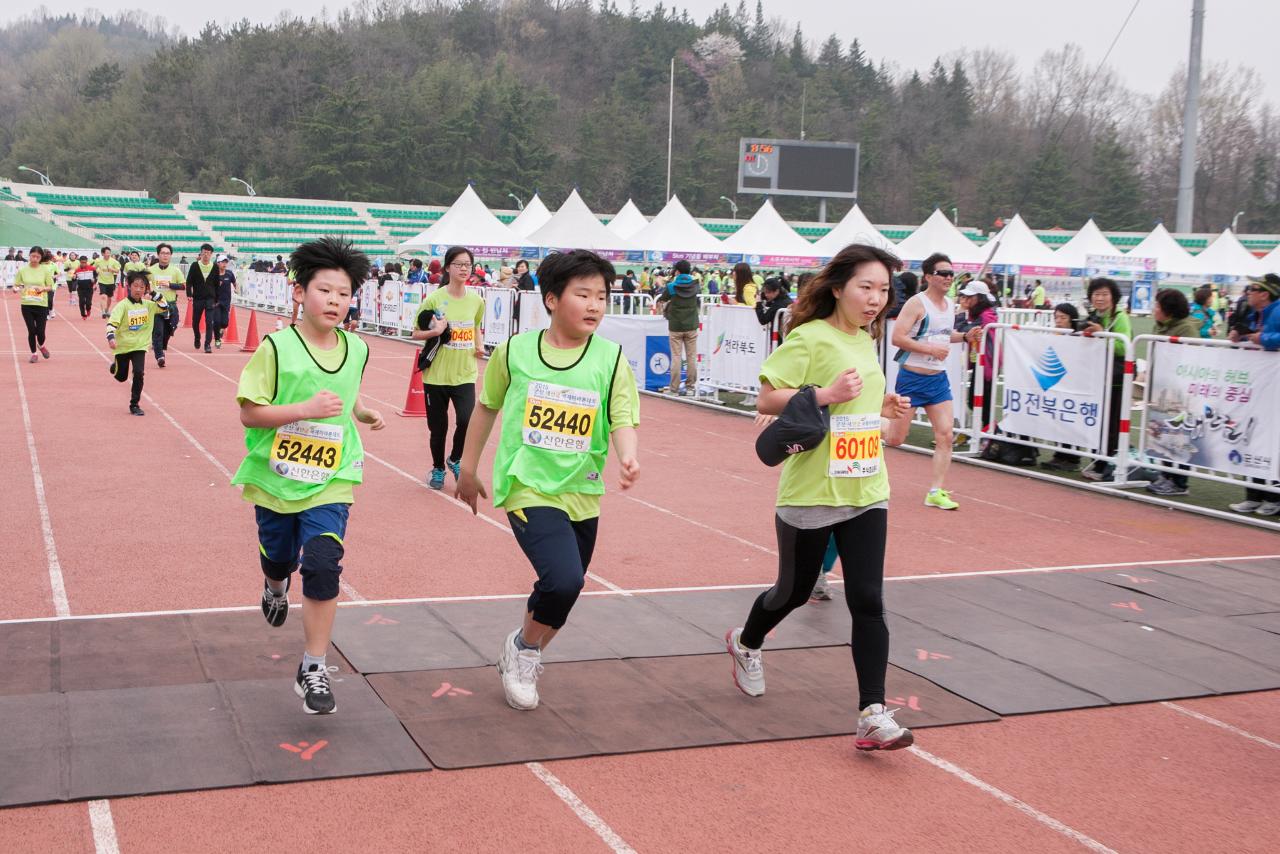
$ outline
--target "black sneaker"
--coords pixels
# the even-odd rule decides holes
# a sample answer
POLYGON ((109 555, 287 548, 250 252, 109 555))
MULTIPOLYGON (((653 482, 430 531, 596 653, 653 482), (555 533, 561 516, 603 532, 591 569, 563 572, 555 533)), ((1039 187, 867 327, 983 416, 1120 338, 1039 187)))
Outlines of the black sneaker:
POLYGON ((263 614, 269 624, 276 628, 284 624, 288 615, 289 605, 287 596, 291 579, 285 579, 285 591, 279 595, 274 594, 264 579, 264 586, 261 599, 261 606, 263 614))
POLYGON ((304 711, 308 714, 333 714, 336 710, 336 701, 331 690, 329 676, 326 670, 313 665, 311 669, 304 672, 300 664, 295 685, 295 693, 304 699, 304 711))
POLYGON ((135 404, 131 404, 129 408, 130 414, 134 416, 144 416, 145 414, 144 410, 140 406, 135 404))
POLYGON ((157 356, 157 361, 158 367, 163 368, 165 367, 165 357, 162 355, 157 356))

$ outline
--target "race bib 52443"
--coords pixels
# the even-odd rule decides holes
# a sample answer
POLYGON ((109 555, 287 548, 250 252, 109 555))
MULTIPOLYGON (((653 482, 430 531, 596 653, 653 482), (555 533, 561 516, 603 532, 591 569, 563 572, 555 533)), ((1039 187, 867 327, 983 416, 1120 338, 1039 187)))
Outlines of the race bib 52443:
POLYGON ((531 382, 528 388, 526 405, 522 425, 523 444, 556 451, 584 453, 590 450, 592 434, 600 406, 600 393, 543 382, 531 382))
POLYGON ((830 450, 828 476, 833 477, 867 477, 879 473, 881 464, 881 427, 879 413, 857 415, 832 415, 830 419, 830 450))
POLYGON ((289 479, 309 483, 325 483, 334 475, 341 463, 344 430, 343 425, 308 421, 296 421, 277 428, 271 452, 270 467, 276 474, 289 479))

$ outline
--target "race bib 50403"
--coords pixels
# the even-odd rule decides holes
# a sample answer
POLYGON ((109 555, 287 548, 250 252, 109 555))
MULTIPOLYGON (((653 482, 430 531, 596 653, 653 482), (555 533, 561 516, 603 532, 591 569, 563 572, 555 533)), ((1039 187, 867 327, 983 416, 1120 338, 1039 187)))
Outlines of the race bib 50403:
POLYGON ((830 419, 830 450, 828 476, 833 477, 867 477, 879 473, 881 464, 881 427, 879 413, 857 415, 832 415, 830 419))
POLYGON ((543 382, 531 382, 528 388, 527 399, 522 426, 522 436, 524 444, 556 451, 584 453, 590 450, 592 433, 600 406, 600 393, 543 382))
POLYGON ((444 346, 450 349, 463 350, 470 350, 475 348, 475 326, 474 321, 450 321, 450 339, 444 346))
POLYGON ((270 467, 276 474, 289 479, 309 483, 325 483, 335 474, 341 463, 342 445, 344 430, 343 425, 308 421, 296 421, 277 428, 271 452, 270 467))

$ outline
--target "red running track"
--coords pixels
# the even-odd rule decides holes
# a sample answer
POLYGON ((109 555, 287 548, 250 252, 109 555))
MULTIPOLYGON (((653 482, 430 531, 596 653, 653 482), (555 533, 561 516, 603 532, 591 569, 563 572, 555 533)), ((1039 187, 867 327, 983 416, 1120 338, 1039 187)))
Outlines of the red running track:
MULTIPOLYGON (((0 851, 183 851, 195 838, 208 851, 288 850, 300 847, 299 826, 322 834, 328 848, 365 850, 522 848, 541 850, 903 850, 1268 850, 1274 847, 1271 812, 1279 791, 1280 691, 1267 693, 1044 715, 920 732, 918 753, 863 756, 844 738, 725 747, 547 763, 546 769, 574 794, 564 797, 525 765, 123 799, 96 808, 98 838, 85 803, 0 811, 0 851)), ((252 513, 227 482, 244 448, 233 393, 247 355, 232 349, 208 355, 191 353, 181 332, 166 370, 148 365, 146 419, 127 415, 127 388, 109 380, 101 321, 58 318, 49 324, 52 360, 28 365, 16 299, 4 298, 1 337, 12 363, 0 367, 0 454, 13 461, 0 478, 7 499, 9 579, 0 619, 54 616, 50 554, 56 558, 72 615, 254 605, 258 588, 252 513), (41 467, 51 538, 47 548, 29 458, 29 439, 41 467), (145 456, 144 466, 124 465, 119 451, 145 456)), ((890 452, 893 501, 887 574, 895 576, 1276 553, 1274 535, 982 469, 955 467, 950 480, 962 511, 947 514, 922 507, 929 459, 890 452)), ((772 502, 776 474, 754 460, 750 420, 646 397, 642 402, 641 482, 633 491, 607 495, 594 573, 615 586, 638 588, 770 583, 774 572, 772 502)), ((363 434, 370 459, 351 519, 344 599, 525 594, 531 576, 498 511, 486 506, 481 520, 421 483, 427 467, 424 419, 400 419, 412 348, 372 337, 365 400, 389 417, 386 431, 363 434)))

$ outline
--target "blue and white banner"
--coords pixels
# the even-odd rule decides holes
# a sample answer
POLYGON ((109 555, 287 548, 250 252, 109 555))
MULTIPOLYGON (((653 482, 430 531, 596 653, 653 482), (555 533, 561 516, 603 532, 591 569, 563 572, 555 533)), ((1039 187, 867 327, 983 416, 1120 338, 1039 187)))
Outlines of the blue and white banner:
POLYGON ((1139 449, 1157 461, 1201 466, 1222 473, 1272 480, 1280 479, 1280 371, 1280 355, 1262 351, 1156 341, 1152 346, 1148 380, 1148 402, 1139 449))
POLYGON ((1030 328, 1005 329, 1001 356, 1004 381, 1004 393, 999 427, 1003 432, 1072 446, 1096 452, 1103 450, 1104 423, 1103 411, 1109 388, 1107 373, 1113 343, 1110 339, 1054 334, 1030 328))
POLYGON ((649 390, 665 387, 669 383, 670 361, 670 348, 666 319, 659 316, 635 315, 607 315, 600 323, 598 334, 619 344, 639 386, 649 390))
POLYGON ((512 322, 515 311, 515 291, 507 288, 488 288, 485 293, 485 310, 483 340, 485 346, 495 347, 507 341, 513 333, 512 322))

